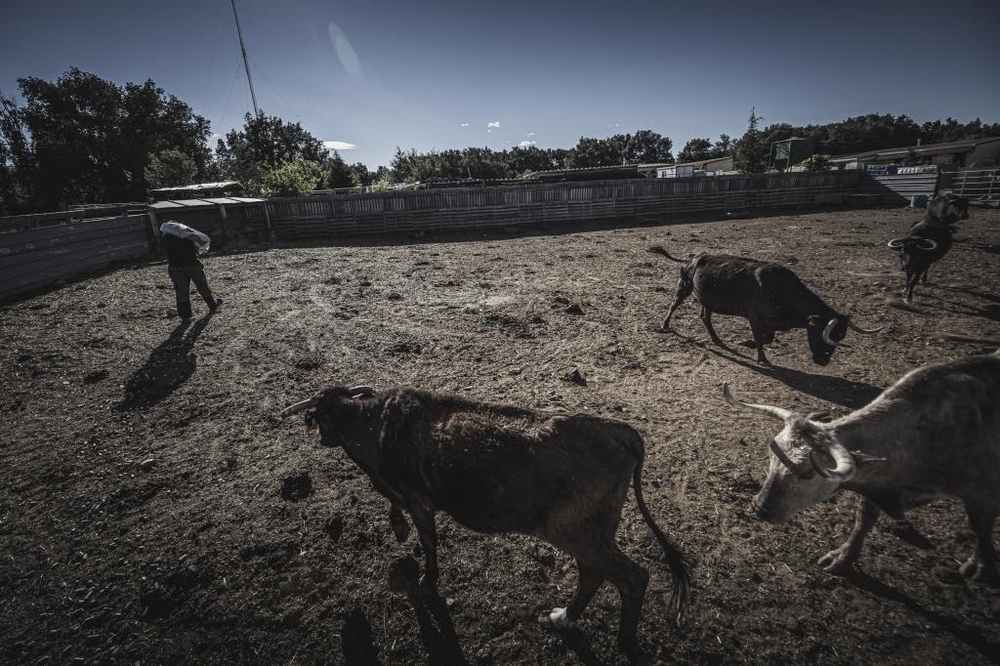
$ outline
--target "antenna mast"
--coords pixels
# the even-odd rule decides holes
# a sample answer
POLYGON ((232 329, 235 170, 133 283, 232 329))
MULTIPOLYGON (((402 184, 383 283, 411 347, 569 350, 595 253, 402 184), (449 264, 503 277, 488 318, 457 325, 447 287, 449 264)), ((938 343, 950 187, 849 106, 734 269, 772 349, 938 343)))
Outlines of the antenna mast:
POLYGON ((259 117, 260 113, 258 108, 248 62, 247 55, 237 10, 235 0, 231 0, 232 7, 236 24, 243 58, 255 113, 255 117, 259 117))

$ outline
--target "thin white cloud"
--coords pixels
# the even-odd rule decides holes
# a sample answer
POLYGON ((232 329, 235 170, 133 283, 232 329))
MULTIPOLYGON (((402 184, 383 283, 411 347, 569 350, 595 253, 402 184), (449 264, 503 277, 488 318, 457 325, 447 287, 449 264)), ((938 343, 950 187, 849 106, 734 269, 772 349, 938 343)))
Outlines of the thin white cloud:
POLYGON ((499 128, 500 126, 500 122, 498 121, 491 121, 487 123, 487 127, 490 128, 499 128))
POLYGON ((536 142, 532 140, 533 141, 524 140, 524 141, 519 142, 518 147, 524 148, 536 145, 536 142))
POLYGON ((358 147, 354 144, 349 143, 341 141, 323 141, 324 147, 328 150, 352 150, 358 147))
POLYGON ((526 136, 530 138, 531 137, 535 136, 536 133, 534 132, 528 132, 526 136))
POLYGON ((461 123, 461 127, 469 127, 470 124, 468 123, 461 123))

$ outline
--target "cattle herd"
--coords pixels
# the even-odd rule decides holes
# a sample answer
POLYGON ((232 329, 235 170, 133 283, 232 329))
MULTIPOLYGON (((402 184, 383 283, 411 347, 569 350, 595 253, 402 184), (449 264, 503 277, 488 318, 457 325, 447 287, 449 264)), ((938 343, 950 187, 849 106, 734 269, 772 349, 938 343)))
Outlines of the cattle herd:
MULTIPOLYGON (((618 548, 615 536, 630 484, 640 513, 662 549, 674 582, 672 605, 679 618, 688 602, 689 561, 655 523, 642 492, 643 439, 631 426, 611 419, 491 404, 405 387, 378 392, 366 386, 328 388, 283 410, 282 416, 304 413, 307 425, 318 428, 321 445, 341 448, 366 473, 375 489, 390 501, 389 523, 401 543, 410 533, 404 511, 415 526, 426 564, 420 584, 427 594, 437 594, 438 569, 435 513, 444 511, 466 528, 487 534, 517 533, 540 538, 574 557, 578 568, 577 590, 568 604, 543 615, 538 621, 557 630, 572 626, 604 581, 614 584, 622 602, 618 644, 632 660, 641 657, 637 629, 649 574, 618 548)), ((908 543, 927 548, 931 544, 908 520, 905 511, 946 495, 963 502, 977 547, 959 571, 971 581, 1000 588, 1000 571, 991 534, 1000 506, 1000 350, 994 354, 923 366, 910 372, 863 408, 831 422, 822 414, 803 415, 786 408, 739 401, 723 381, 723 399, 734 407, 780 419, 784 427, 771 443, 768 476, 757 497, 747 499, 756 516, 778 524, 844 488, 860 496, 854 527, 845 543, 818 559, 829 573, 848 574, 859 555, 864 538, 882 512, 890 518, 890 530, 908 543)), ((870 335, 882 329, 864 329, 830 307, 785 266, 745 258, 701 253, 679 260, 657 245, 649 250, 681 264, 676 293, 660 330, 667 331, 674 311, 692 293, 700 303, 705 327, 714 344, 725 346, 712 327, 712 313, 748 318, 759 363, 768 364, 763 348, 778 331, 806 328, 813 362, 825 366, 850 329, 870 335)), ((968 218, 968 200, 948 195, 931 200, 925 218, 888 246, 897 250, 906 276, 905 299, 910 300, 917 281, 951 248, 955 222, 968 218)))

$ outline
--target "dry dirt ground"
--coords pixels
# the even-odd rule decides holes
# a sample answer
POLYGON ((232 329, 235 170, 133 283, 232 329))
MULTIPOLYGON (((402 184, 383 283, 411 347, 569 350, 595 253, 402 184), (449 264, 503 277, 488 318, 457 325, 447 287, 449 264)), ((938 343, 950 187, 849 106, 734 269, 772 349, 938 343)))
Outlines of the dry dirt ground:
POLYGON ((630 497, 618 536, 624 550, 652 573, 639 636, 655 663, 813 663, 982 664, 1000 659, 1000 595, 969 585, 955 571, 975 544, 958 504, 945 500, 913 513, 914 521, 938 548, 918 551, 877 526, 866 544, 859 576, 833 578, 814 564, 849 532, 856 498, 844 491, 778 529, 752 520, 745 508, 765 477, 768 441, 780 430, 774 421, 732 409, 721 399, 721 382, 727 379, 738 397, 809 411, 828 408, 836 417, 864 404, 908 370, 922 364, 991 351, 988 346, 944 340, 948 333, 997 338, 1000 318, 1000 211, 976 209, 910 309, 897 308, 903 276, 885 242, 919 218, 919 211, 851 210, 628 228, 552 230, 538 235, 447 236, 285 247, 205 258, 206 270, 224 308, 183 330, 166 314, 173 297, 163 263, 129 267, 0 307, 0 663, 83 662, 601 664, 621 661, 614 643, 620 600, 605 584, 575 631, 555 635, 536 625, 538 613, 567 601, 576 583, 570 558, 528 538, 476 535, 440 516, 441 603, 417 595, 414 583, 422 562, 414 533, 400 546, 390 532, 386 502, 342 451, 321 448, 299 419, 278 419, 279 409, 331 384, 413 385, 492 401, 593 413, 621 419, 639 429, 647 443, 644 492, 660 525, 694 561, 692 607, 679 628, 666 615, 671 583, 658 549, 630 497), (676 285, 677 266, 645 250, 653 242, 681 255, 703 250, 752 256, 788 264, 833 307, 852 312, 861 326, 885 326, 876 336, 852 334, 825 369, 811 364, 803 330, 779 334, 769 353, 773 369, 757 366, 746 321, 716 316, 716 328, 733 352, 710 345, 693 301, 681 306, 671 335, 656 332, 676 285), (575 368, 586 383, 567 380, 575 368))

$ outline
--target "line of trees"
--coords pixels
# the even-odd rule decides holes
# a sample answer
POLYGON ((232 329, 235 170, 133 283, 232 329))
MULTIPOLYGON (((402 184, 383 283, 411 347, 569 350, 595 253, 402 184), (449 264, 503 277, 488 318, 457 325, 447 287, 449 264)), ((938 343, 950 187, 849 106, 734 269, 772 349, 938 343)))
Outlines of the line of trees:
MULTIPOLYGON (((423 152, 398 148, 389 165, 371 171, 362 163, 348 164, 302 126, 273 116, 245 114, 243 128, 231 130, 210 149, 210 123, 184 102, 160 89, 152 80, 121 86, 73 67, 52 83, 33 77, 17 79, 22 103, 0 94, 0 215, 64 210, 68 205, 146 200, 150 189, 221 180, 239 180, 248 194, 283 195, 318 189, 364 186, 386 188, 399 183, 517 178, 533 171, 674 162, 672 139, 648 129, 602 138, 582 137, 572 149, 545 149, 531 144, 498 151, 483 147, 423 152)), ((824 125, 793 126, 783 122, 760 128, 762 119, 752 109, 747 131, 737 140, 723 133, 715 143, 705 137, 690 139, 676 156, 681 163, 733 155, 735 168, 749 173, 766 170, 771 143, 795 136, 814 139, 817 154, 840 154, 926 143, 1000 136, 1000 123, 960 122, 952 118, 918 124, 905 115, 871 114, 824 125)), ((822 168, 823 160, 816 160, 813 168, 822 168)))

